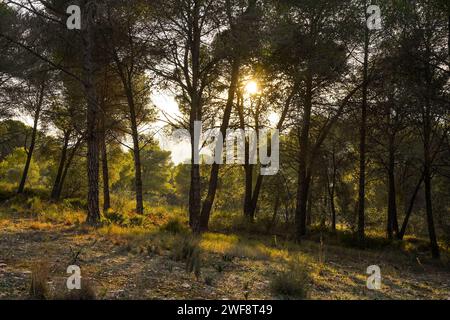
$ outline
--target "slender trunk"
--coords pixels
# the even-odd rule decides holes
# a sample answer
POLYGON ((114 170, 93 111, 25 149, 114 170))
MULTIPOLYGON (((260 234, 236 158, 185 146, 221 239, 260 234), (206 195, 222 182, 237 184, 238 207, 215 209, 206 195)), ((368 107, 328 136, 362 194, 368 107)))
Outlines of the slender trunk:
POLYGON ((269 231, 274 228, 276 223, 279 209, 281 200, 280 194, 277 194, 276 197, 274 205, 273 215, 272 216, 271 223, 268 227, 268 231, 269 231))
POLYGON ((30 166, 33 154, 35 148, 37 133, 40 114, 43 102, 45 86, 44 83, 41 86, 39 95, 34 116, 34 120, 30 145, 29 149, 28 149, 26 162, 21 179, 17 193, 20 194, 24 193, 25 187, 30 166))
POLYGON ((133 146, 134 165, 135 173, 135 181, 136 213, 140 214, 144 214, 143 199, 142 169, 141 162, 140 150, 139 135, 138 130, 136 109, 135 107, 133 91, 131 81, 129 81, 129 86, 127 89, 127 98, 129 107, 130 117, 130 121, 132 134, 133 146))
POLYGON ((104 200, 103 207, 103 211, 106 212, 111 208, 110 199, 109 178, 108 163, 108 159, 106 141, 105 117, 103 114, 102 121, 102 134, 100 142, 102 165, 103 189, 103 196, 104 200))
POLYGON ((79 138, 77 141, 70 154, 67 162, 64 169, 61 179, 60 184, 58 188, 58 193, 56 197, 57 201, 60 198, 68 172, 72 164, 73 160, 80 145, 82 140, 79 138))
MULTIPOLYGON (((203 232, 208 230, 208 226, 209 220, 217 189, 219 169, 220 169, 220 165, 216 163, 213 163, 209 182, 208 192, 202 207, 200 219, 199 232, 203 232)), ((224 143, 226 138, 226 131, 229 125, 232 110, 235 96, 238 84, 240 64, 239 59, 235 59, 232 64, 231 78, 230 87, 228 93, 228 97, 220 130, 222 134, 222 141, 218 141, 215 143, 224 143)))
MULTIPOLYGON (((260 191, 262 187, 265 175, 258 175, 254 190, 252 190, 252 187, 248 181, 253 182, 253 176, 250 180, 250 173, 248 177, 248 179, 246 175, 245 203, 244 201, 244 215, 247 217, 255 217, 255 213, 257 205, 259 199, 260 191)), ((294 86, 290 95, 286 100, 280 119, 277 125, 277 129, 281 131, 287 116, 290 109, 290 105, 294 97, 297 92, 297 86, 294 86)), ((246 142, 246 164, 248 163, 249 155, 249 146, 246 142)), ((241 123, 245 122, 242 118, 241 123)), ((249 172, 253 173, 253 170, 249 172)))
POLYGON ((336 232, 336 214, 335 199, 335 195, 336 175, 337 175, 336 162, 335 149, 333 145, 333 151, 332 158, 333 168, 332 179, 331 184, 333 185, 328 184, 329 195, 330 199, 331 219, 331 226, 332 232, 336 232))
POLYGON ((306 234, 307 197, 308 198, 309 181, 308 176, 307 164, 309 152, 309 134, 311 122, 312 102, 312 77, 311 70, 308 70, 306 81, 306 86, 304 104, 303 124, 301 130, 299 141, 300 148, 298 158, 299 162, 298 173, 298 178, 297 199, 295 219, 297 241, 306 234))
POLYGON ((392 240, 394 237, 394 232, 397 236, 399 232, 398 226, 397 209, 396 197, 395 176, 395 162, 394 137, 391 135, 389 139, 389 152, 388 175, 388 210, 387 229, 387 233, 388 239, 392 240))
POLYGON ((191 99, 190 122, 191 148, 191 178, 190 185, 189 208, 189 223, 193 231, 196 233, 200 232, 201 198, 201 176, 199 163, 196 162, 199 150, 198 151, 199 146, 195 142, 201 138, 196 139, 194 130, 196 121, 202 121, 202 106, 201 83, 200 78, 201 74, 200 59, 201 37, 200 14, 200 1, 194 1, 192 12, 192 26, 188 43, 190 49, 192 68, 192 82, 190 95, 191 99))
POLYGON ((312 210, 312 199, 313 195, 312 193, 314 181, 315 180, 311 179, 310 185, 308 189, 307 207, 306 222, 306 226, 309 227, 311 226, 312 222, 312 216, 311 218, 312 210))
POLYGON ((69 143, 71 133, 72 132, 68 131, 64 133, 64 141, 62 149, 61 154, 60 160, 57 173, 52 190, 51 195, 51 199, 56 200, 58 200, 58 196, 60 193, 59 188, 61 184, 61 180, 65 165, 67 156, 67 151, 69 143))
POLYGON ((250 208, 248 214, 251 221, 254 221, 256 215, 256 211, 258 202, 259 195, 262 187, 263 182, 263 178, 264 176, 260 174, 257 178, 251 199, 250 208))
POLYGON ((251 209, 252 204, 253 184, 253 175, 254 165, 252 165, 248 163, 249 155, 248 149, 249 146, 247 140, 246 143, 246 148, 245 153, 246 151, 245 159, 246 157, 246 163, 244 164, 245 178, 244 202, 244 217, 250 221, 254 220, 250 217, 252 216, 251 209))
POLYGON ((365 196, 366 174, 366 143, 367 111, 368 89, 368 70, 369 48, 369 31, 367 27, 365 29, 364 58, 363 77, 362 98, 360 132, 360 144, 359 151, 360 155, 359 164, 359 181, 358 204, 358 238, 360 246, 364 246, 365 238, 365 196))
POLYGON ((94 84, 94 59, 93 55, 94 49, 94 33, 95 5, 94 1, 85 0, 84 3, 85 14, 86 18, 84 23, 85 27, 83 36, 84 58, 84 85, 87 101, 87 130, 86 134, 87 146, 87 164, 88 186, 88 213, 86 223, 93 225, 97 225, 100 221, 99 198, 99 187, 98 183, 99 177, 98 122, 98 117, 97 96, 94 84))
POLYGON ((429 165, 425 163, 424 175, 425 193, 426 209, 428 229, 431 247, 432 253, 432 257, 435 259, 439 259, 440 257, 439 247, 437 241, 435 230, 432 208, 431 182, 431 175, 429 165))
MULTIPOLYGON (((435 260, 440 258, 439 247, 437 241, 435 230, 433 214, 432 201, 431 171, 432 163, 431 147, 432 141, 432 126, 433 124, 431 110, 432 80, 432 76, 428 62, 426 70, 426 82, 425 105, 422 115, 423 127, 423 144, 424 158, 423 156, 424 168, 423 174, 424 178, 425 194, 426 211, 428 230, 430 241, 432 256, 435 260)), ((427 46, 427 61, 430 61, 430 54, 427 46)))
POLYGON ((402 227, 397 236, 398 240, 402 240, 404 237, 408 223, 414 207, 415 200, 417 196, 423 182, 424 178, 423 174, 422 174, 420 179, 416 186, 412 196, 410 200, 408 208, 406 212, 402 227))

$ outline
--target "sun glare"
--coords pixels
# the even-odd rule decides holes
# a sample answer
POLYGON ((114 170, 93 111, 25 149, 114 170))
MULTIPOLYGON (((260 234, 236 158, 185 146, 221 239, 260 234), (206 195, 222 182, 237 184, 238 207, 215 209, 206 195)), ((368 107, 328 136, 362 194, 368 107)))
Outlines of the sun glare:
POLYGON ((250 81, 246 84, 245 89, 246 93, 250 95, 254 95, 258 93, 259 90, 257 82, 253 81, 250 81))

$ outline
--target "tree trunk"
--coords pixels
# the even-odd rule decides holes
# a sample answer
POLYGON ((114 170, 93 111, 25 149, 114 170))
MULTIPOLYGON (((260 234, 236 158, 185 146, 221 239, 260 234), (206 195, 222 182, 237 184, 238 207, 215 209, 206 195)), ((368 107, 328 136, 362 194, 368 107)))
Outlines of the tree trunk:
POLYGON ((395 154, 394 145, 395 141, 393 136, 391 135, 389 139, 389 152, 388 175, 388 208, 387 229, 387 233, 388 239, 392 240, 394 237, 394 232, 397 236, 399 232, 398 226, 397 209, 396 197, 395 176, 395 154))
POLYGON ((360 144, 359 151, 360 155, 359 164, 359 181, 358 204, 358 240, 360 245, 364 247, 365 237, 365 196, 366 174, 366 138, 367 116, 368 85, 368 70, 369 48, 369 31, 367 27, 365 27, 364 56, 363 76, 362 99, 361 113, 360 134, 360 144))
POLYGON ((103 200, 104 198, 103 207, 103 211, 106 212, 111 208, 110 199, 109 178, 108 163, 108 159, 106 141, 105 117, 103 114, 102 119, 102 134, 100 142, 101 146, 100 145, 101 150, 102 166, 103 190, 103 200))
POLYGON ((424 158, 423 156, 424 168, 423 174, 424 178, 425 194, 426 211, 428 230, 430 241, 432 256, 435 260, 440 258, 439 247, 437 241, 435 230, 433 214, 432 201, 431 171, 432 161, 431 149, 432 139, 432 114, 431 110, 432 104, 431 100, 432 92, 432 76, 429 64, 430 58, 430 54, 427 47, 427 62, 425 73, 426 71, 426 81, 425 104, 422 114, 423 130, 423 146, 424 158))
POLYGON ((257 206, 260 192, 262 187, 263 179, 264 176, 260 174, 257 178, 251 199, 250 208, 248 214, 251 221, 254 221, 256 214, 257 206))
POLYGON ((130 116, 131 127, 133 144, 134 166, 135 172, 135 181, 136 213, 140 214, 144 214, 143 199, 142 172, 139 137, 137 121, 137 117, 134 100, 132 85, 131 81, 128 82, 127 94, 130 116))
POLYGON ((299 162, 298 167, 298 178, 297 199, 295 219, 297 241, 300 240, 306 233, 307 197, 308 199, 309 180, 308 175, 307 164, 309 152, 309 134, 311 122, 312 102, 312 76, 310 68, 307 72, 304 105, 303 123, 299 139, 299 144, 300 148, 298 158, 299 162))
POLYGON ((67 151, 69 143, 71 133, 72 132, 68 131, 64 133, 64 140, 59 164, 57 173, 52 190, 51 195, 51 199, 53 200, 57 200, 59 199, 58 195, 60 194, 59 188, 61 184, 61 180, 65 165, 67 156, 67 151))
MULTIPOLYGON (((336 160, 335 149, 333 145, 332 161, 333 169, 331 184, 332 184, 330 187, 330 183, 328 183, 328 192, 330 200, 331 218, 331 228, 332 232, 336 232, 336 209, 335 202, 336 174, 337 176, 336 160)), ((329 179, 327 179, 328 181, 329 182, 329 179)), ((327 176, 328 178, 328 173, 327 176)))
MULTIPOLYGON (((214 162, 212 165, 207 196, 206 196, 201 212, 199 228, 198 232, 203 232, 208 230, 208 226, 209 220, 217 189, 219 171, 220 165, 214 162)), ((220 131, 222 134, 222 142, 221 140, 222 146, 226 139, 226 131, 229 125, 232 110, 235 96, 238 84, 239 76, 240 64, 239 59, 235 59, 232 64, 231 79, 227 102, 224 113, 224 115, 220 131)), ((215 142, 219 144, 219 141, 215 142)))
POLYGON ((60 198, 64 185, 68 171, 70 168, 72 164, 73 160, 80 145, 82 140, 79 138, 74 146, 66 164, 61 178, 60 184, 58 188, 58 192, 56 196, 57 201, 60 198))
POLYGON ((415 201, 416 198, 424 179, 423 173, 420 179, 416 186, 416 187, 410 200, 408 208, 406 212, 402 227, 397 236, 397 240, 402 240, 404 237, 409 220, 410 217, 412 213, 415 201))
POLYGON ((99 188, 98 184, 99 176, 98 124, 98 115, 97 96, 94 81, 95 74, 93 53, 94 51, 94 34, 95 2, 91 0, 84 0, 85 17, 83 37, 84 61, 84 66, 83 70, 84 76, 84 85, 87 101, 87 129, 86 133, 87 147, 88 196, 88 213, 86 222, 91 225, 97 225, 100 221, 99 198, 99 188))
MULTIPOLYGON (((188 45, 191 56, 192 70, 192 83, 190 92, 191 102, 190 118, 189 122, 191 139, 191 178, 190 185, 189 208, 189 223, 193 231, 197 233, 200 231, 201 201, 201 182, 200 165, 196 162, 199 151, 196 143, 195 130, 195 121, 202 121, 202 109, 201 70, 200 52, 201 46, 200 6, 200 2, 195 0, 192 10, 192 27, 190 31, 188 45)), ((200 136, 196 138, 199 140, 200 136)))
POLYGON ((17 193, 22 195, 24 192, 28 174, 31 163, 32 158, 35 147, 38 127, 39 119, 44 97, 45 84, 42 82, 40 89, 39 96, 34 116, 34 120, 30 145, 29 150, 28 148, 26 163, 23 172, 17 193))

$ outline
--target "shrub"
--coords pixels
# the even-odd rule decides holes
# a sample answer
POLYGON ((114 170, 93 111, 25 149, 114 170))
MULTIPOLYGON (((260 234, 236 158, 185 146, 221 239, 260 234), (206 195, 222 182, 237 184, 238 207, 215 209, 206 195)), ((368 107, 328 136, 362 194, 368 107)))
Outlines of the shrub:
POLYGON ((309 287, 309 283, 310 279, 309 274, 306 268, 299 259, 295 259, 294 261, 290 263, 287 269, 275 275, 271 280, 271 290, 273 294, 280 297, 284 299, 305 299, 308 297, 309 287))

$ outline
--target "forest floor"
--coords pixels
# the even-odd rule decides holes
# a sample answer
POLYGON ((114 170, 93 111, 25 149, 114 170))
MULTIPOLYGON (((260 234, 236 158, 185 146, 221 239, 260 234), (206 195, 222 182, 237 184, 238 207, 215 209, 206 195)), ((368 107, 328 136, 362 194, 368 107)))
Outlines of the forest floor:
POLYGON ((29 297, 32 269, 47 268, 49 273, 44 277, 52 293, 47 298, 53 298, 64 288, 68 275, 66 271, 68 265, 75 264, 80 266, 83 279, 96 293, 97 299, 270 299, 278 297, 271 292, 271 279, 279 272, 285 269, 288 261, 294 256, 298 257, 310 272, 310 299, 450 299, 450 271, 448 260, 436 263, 426 258, 428 253, 419 254, 397 249, 373 250, 361 250, 312 241, 304 241, 299 245, 280 241, 275 238, 213 233, 205 234, 200 242, 201 252, 201 274, 186 273, 185 262, 175 260, 173 251, 182 244, 183 236, 164 231, 108 226, 95 230, 79 224, 48 222, 35 218, 0 214, 0 299, 25 299, 29 297), (381 268, 382 286, 380 290, 367 290, 366 285, 366 268, 371 265, 377 265, 381 268))

